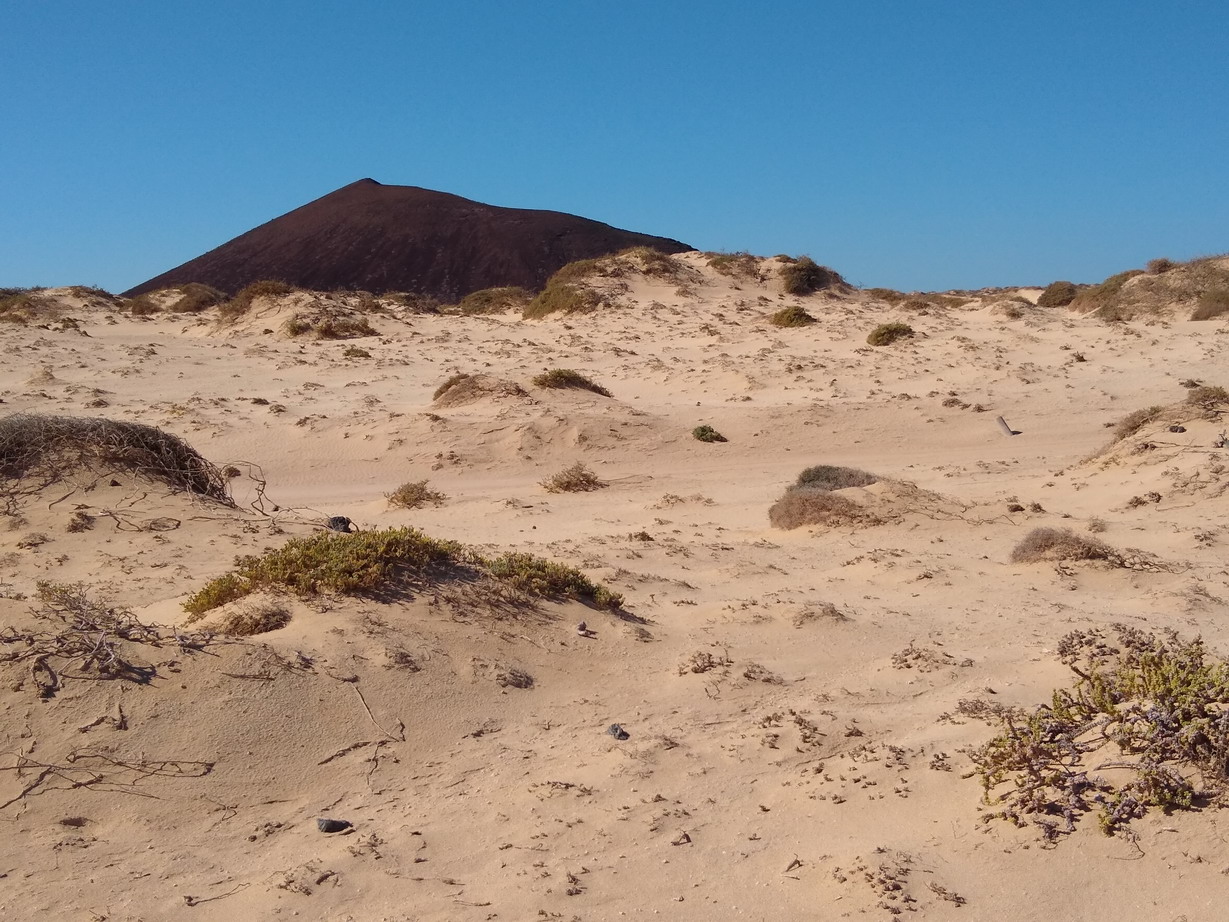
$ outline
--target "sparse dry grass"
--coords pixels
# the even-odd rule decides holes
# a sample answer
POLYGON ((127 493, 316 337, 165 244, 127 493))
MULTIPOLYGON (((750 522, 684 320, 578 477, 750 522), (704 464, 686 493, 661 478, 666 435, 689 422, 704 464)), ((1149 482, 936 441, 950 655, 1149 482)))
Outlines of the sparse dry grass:
POLYGON ((783 290, 786 294, 801 295, 844 285, 844 281, 838 273, 827 267, 821 266, 808 256, 803 256, 791 262, 783 264, 779 271, 783 290))
POLYGON ((480 576, 498 581, 527 596, 541 598, 571 597, 603 609, 620 610, 623 597, 600 584, 593 582, 576 569, 522 553, 507 553, 490 560, 456 542, 434 539, 412 528, 394 528, 381 531, 350 533, 323 532, 306 538, 296 538, 263 555, 238 558, 235 569, 209 582, 183 604, 194 622, 210 611, 260 591, 288 591, 305 597, 328 593, 360 595, 389 591, 403 585, 418 586, 459 578, 469 580, 480 576))
POLYGON ((81 418, 19 413, 0 420, 0 477, 13 482, 32 477, 44 486, 63 480, 73 470, 123 470, 177 489, 230 504, 228 481, 221 469, 203 457, 184 441, 157 428, 143 424, 99 418, 81 418))
POLYGON ((867 343, 873 346, 885 346, 904 338, 912 338, 915 334, 913 328, 907 324, 899 322, 891 322, 877 326, 867 337, 867 343))
MULTIPOLYGON (((242 607, 238 607, 226 613, 221 619, 202 626, 204 630, 224 635, 246 637, 268 633, 286 627, 291 621, 290 612, 283 606, 273 602, 265 602, 242 607)), ((199 620, 202 616, 198 614, 185 619, 188 624, 199 620)))
POLYGON ((1069 528, 1060 529, 1042 527, 1031 530, 1016 546, 1011 553, 1011 562, 1016 563, 1032 563, 1046 561, 1118 560, 1120 556, 1113 548, 1098 539, 1077 534, 1069 528))
POLYGON ((815 323, 816 319, 800 306, 793 305, 777 311, 770 318, 770 322, 775 326, 783 328, 803 327, 815 323))
POLYGON ((389 505, 405 509, 416 509, 428 504, 435 505, 440 505, 447 500, 447 496, 441 492, 431 490, 428 486, 429 480, 424 480, 404 483, 391 493, 387 495, 389 505))
POLYGON ((1151 422, 1160 415, 1164 408, 1158 405, 1133 411, 1114 425, 1114 442, 1120 441, 1134 434, 1151 422))
POLYGON ((275 297, 289 294, 297 289, 285 282, 276 280, 262 280, 250 284, 239 291, 234 297, 220 305, 219 312, 222 319, 232 321, 243 315, 248 311, 255 300, 262 297, 275 297))
POLYGON ((816 465, 805 469, 799 475, 795 483, 795 488, 826 491, 868 486, 878 482, 878 476, 860 469, 830 465, 816 465))
POLYGON ((524 288, 513 286, 504 286, 484 289, 466 294, 454 308, 463 315, 485 315, 503 313, 513 309, 524 310, 534 298, 534 294, 524 288))
POLYGON ((553 389, 569 389, 586 390, 607 397, 612 397, 611 392, 584 375, 572 369, 555 368, 533 377, 533 384, 539 387, 553 389))
POLYGON ((708 265, 720 274, 737 279, 749 279, 759 280, 761 276, 760 266, 761 262, 760 258, 743 251, 731 253, 706 253, 708 265))
POLYGON ((607 483, 601 480, 581 462, 578 461, 541 482, 544 489, 549 493, 572 492, 588 492, 607 487, 607 483))
POLYGON ((809 525, 838 526, 873 523, 874 518, 858 504, 845 497, 825 490, 790 488, 769 508, 769 520, 774 527, 790 530, 809 525))

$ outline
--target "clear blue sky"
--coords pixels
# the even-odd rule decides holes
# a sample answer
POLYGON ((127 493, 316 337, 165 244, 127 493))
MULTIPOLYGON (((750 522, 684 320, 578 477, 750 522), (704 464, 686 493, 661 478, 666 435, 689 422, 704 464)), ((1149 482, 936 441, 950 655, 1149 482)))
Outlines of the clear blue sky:
POLYGON ((136 2, 14 2, 0 6, 5 53, 0 92, 0 285, 92 284, 120 291, 359 177, 436 189, 499 205, 560 210, 713 249, 812 255, 858 284, 917 289, 1096 280, 1160 255, 1178 259, 1229 250, 1229 8, 1225 0, 935 0, 859 0, 767 3, 580 0, 136 2))

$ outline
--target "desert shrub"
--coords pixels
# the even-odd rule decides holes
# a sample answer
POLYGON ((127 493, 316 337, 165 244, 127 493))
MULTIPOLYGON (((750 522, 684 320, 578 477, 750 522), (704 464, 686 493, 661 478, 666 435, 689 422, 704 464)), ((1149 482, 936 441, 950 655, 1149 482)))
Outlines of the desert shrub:
POLYGON ((1148 261, 1146 265, 1146 270, 1147 274, 1157 275, 1162 274, 1180 265, 1167 258, 1156 258, 1148 261))
POLYGON ((350 345, 343 350, 342 355, 344 358, 355 359, 367 359, 373 356, 367 349, 361 347, 350 345))
MULTIPOLYGON (((224 635, 247 637, 271 632, 285 627, 291 622, 291 614, 282 606, 271 602, 232 610, 219 620, 203 626, 206 630, 224 635)), ((186 619, 189 621, 198 620, 200 615, 186 619)))
POLYGON ((0 477, 14 481, 33 476, 45 485, 59 481, 75 469, 125 470, 174 488, 230 504, 228 481, 221 469, 204 458, 183 440, 149 425, 98 418, 81 418, 19 413, 0 420, 0 477))
POLYGON ((1106 319, 1126 319, 1117 308, 1116 302, 1121 289, 1131 278, 1143 274, 1141 270, 1129 270, 1109 277, 1101 283, 1081 290, 1069 304, 1072 309, 1087 313, 1095 311, 1106 319))
POLYGON ((323 532, 309 537, 292 539, 286 544, 261 556, 245 556, 237 559, 235 570, 211 581, 184 603, 185 611, 198 615, 260 590, 288 590, 307 597, 326 592, 354 595, 373 592, 397 576, 406 575, 420 577, 435 569, 464 563, 462 546, 454 542, 433 539, 412 528, 395 528, 382 531, 347 533, 323 532))
POLYGON ((1201 385, 1188 391, 1185 403, 1205 409, 1212 409, 1229 402, 1229 391, 1222 387, 1201 385))
POLYGON ((808 525, 836 526, 869 522, 873 519, 856 503, 841 495, 822 490, 790 488, 769 508, 769 521, 775 527, 789 530, 808 525))
POLYGON ((348 316, 326 317, 314 326, 316 336, 320 339, 344 339, 378 335, 377 331, 362 317, 348 316))
POLYGON ((147 294, 142 294, 128 300, 123 307, 134 317, 142 317, 151 316, 162 311, 162 307, 157 303, 147 294))
POLYGON ((441 505, 447 498, 445 494, 429 489, 427 480, 412 482, 406 482, 386 496, 390 505, 408 509, 416 509, 426 504, 441 505))
POLYGON ((266 297, 275 297, 291 293, 295 288, 286 282, 275 280, 263 280, 249 284, 238 292, 234 297, 220 305, 219 312, 222 318, 229 320, 234 320, 246 313, 257 298, 266 297))
POLYGON ((515 308, 523 310, 534 298, 533 293, 521 287, 506 286, 489 288, 469 293, 462 298, 456 308, 459 313, 467 315, 480 315, 502 313, 515 308))
POLYGON ((386 292, 380 297, 416 313, 429 314, 436 314, 440 312, 441 304, 434 296, 407 292, 386 292))
POLYGON ((878 482, 879 478, 874 474, 858 469, 829 465, 816 465, 805 469, 799 475, 793 487, 804 489, 826 491, 868 486, 878 482))
POLYGON ((606 487, 608 484, 602 481, 581 462, 577 462, 541 482, 542 486, 549 492, 553 493, 566 492, 588 492, 606 487))
POLYGON ((523 553, 509 552, 486 562, 486 569, 491 575, 521 592, 534 596, 549 598, 569 597, 589 602, 600 608, 617 609, 621 607, 623 599, 621 595, 600 584, 594 583, 582 573, 574 568, 523 553))
POLYGON ((1042 527, 1031 530, 1016 546, 1011 553, 1011 562, 1016 563, 1033 563, 1045 560, 1064 561, 1097 560, 1114 560, 1119 556, 1112 548, 1100 540, 1077 534, 1070 529, 1060 529, 1042 527))
POLYGON ((744 251, 730 253, 715 253, 707 254, 707 264, 720 274, 736 278, 758 279, 760 275, 760 259, 744 251))
POLYGON ((38 630, 28 631, 7 627, 0 632, 0 644, 14 647, 0 656, 3 661, 31 660, 29 673, 42 699, 55 697, 65 678, 118 679, 145 684, 157 676, 157 669, 142 656, 139 661, 130 651, 134 645, 160 646, 171 638, 155 626, 141 623, 130 609, 106 604, 91 597, 83 583, 66 584, 38 581, 36 585, 40 607, 33 613, 41 624, 38 630))
POLYGON ((670 280, 676 280, 688 271, 685 265, 673 256, 647 246, 636 246, 619 252, 614 257, 615 261, 630 263, 646 276, 670 280))
POLYGON ((1056 689, 1050 702, 1029 711, 977 702, 961 702, 961 712, 997 723, 1000 733, 970 754, 984 791, 983 802, 995 809, 988 815, 1022 826, 1034 823, 1049 842, 1074 831, 1080 818, 1094 812, 1103 831, 1112 835, 1157 807, 1165 811, 1223 802, 1229 786, 1229 723, 1224 716, 1225 701, 1229 701, 1229 663, 1209 657, 1201 640, 1183 641, 1171 630, 1159 636, 1117 623, 1113 639, 1100 629, 1072 632, 1059 640, 1058 657, 1077 676, 1072 687, 1056 689), (1098 773, 1112 768, 1112 780, 1098 773))
POLYGON ((606 397, 613 396, 606 388, 596 383, 584 375, 571 369, 553 369, 536 376, 532 379, 534 384, 539 387, 556 389, 577 389, 590 391, 606 397))
POLYGON ((459 372, 452 375, 439 385, 433 393, 433 399, 438 400, 451 389, 474 376, 468 373, 461 373, 459 372))
POLYGON ((490 561, 455 542, 433 539, 410 527, 371 532, 345 533, 324 532, 307 538, 297 538, 261 556, 240 557, 234 570, 213 580, 183 603, 192 623, 210 610, 262 590, 287 590, 307 597, 327 592, 358 596, 384 590, 400 580, 419 582, 457 577, 467 579, 486 574, 530 596, 548 598, 571 597, 616 611, 622 605, 622 597, 601 584, 595 583, 573 568, 520 553, 506 553, 490 561))
POLYGON ((692 430, 692 434, 695 439, 704 442, 712 443, 717 442, 725 442, 728 440, 710 425, 701 425, 692 430))
POLYGON ((793 262, 783 265, 779 271, 784 292, 788 294, 802 295, 843 284, 841 276, 832 269, 818 265, 810 257, 802 256, 793 262))
POLYGON ((775 326, 784 328, 805 326, 816 322, 815 318, 800 306, 794 305, 777 311, 770 318, 770 322, 775 326))
POLYGON ((868 344, 875 346, 883 346, 888 345, 902 338, 908 338, 914 336, 914 330, 908 324, 897 322, 890 322, 876 327, 867 337, 868 344))
POLYGON ((1229 313, 1229 288, 1222 287, 1203 292, 1200 296, 1190 316, 1191 320, 1198 321, 1214 319, 1229 313))
POLYGON ((1162 412, 1163 407, 1156 405, 1134 411, 1114 425, 1114 441, 1119 441, 1134 434, 1157 417, 1162 412))
POLYGON ((226 300, 226 294, 218 289, 199 283, 187 283, 177 287, 180 297, 176 300, 167 304, 164 310, 174 313, 195 313, 222 303, 226 300))
POLYGON ((895 305, 907 300, 910 296, 902 292, 896 290, 884 288, 870 288, 865 289, 866 293, 877 299, 882 300, 890 304, 895 305))
POLYGON ((539 319, 554 313, 585 313, 596 309, 606 302, 605 297, 584 284, 590 279, 607 274, 613 268, 609 260, 593 259, 581 259, 565 265, 554 273, 543 288, 523 310, 522 315, 525 319, 539 319))

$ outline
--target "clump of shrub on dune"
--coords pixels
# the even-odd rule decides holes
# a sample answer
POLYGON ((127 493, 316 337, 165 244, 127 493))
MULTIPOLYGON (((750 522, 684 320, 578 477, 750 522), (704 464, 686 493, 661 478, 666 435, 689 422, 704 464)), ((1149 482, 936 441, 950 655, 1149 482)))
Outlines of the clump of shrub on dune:
POLYGON ((246 314, 250 309, 254 301, 263 297, 277 297, 291 293, 296 290, 293 286, 283 281, 275 280, 261 280, 248 285, 236 293, 234 297, 220 305, 219 312, 222 319, 232 321, 246 314))
POLYGON ((791 328, 807 326, 816 322, 815 318, 800 306, 793 305, 777 311, 770 318, 770 322, 775 326, 783 328, 791 328))
POLYGON ((912 327, 907 324, 899 322, 890 322, 878 326, 867 336, 867 344, 874 346, 884 346, 889 345, 901 339, 914 337, 915 333, 912 327))
POLYGON ((827 289, 844 287, 845 283, 839 273, 825 266, 821 266, 808 256, 803 256, 784 263, 779 270, 783 290, 786 294, 797 295, 804 295, 827 289))
POLYGON ((769 510, 769 521, 775 527, 789 530, 808 525, 834 526, 856 524, 873 524, 878 521, 876 517, 857 503, 832 491, 855 487, 869 486, 879 481, 876 475, 858 469, 829 465, 819 465, 805 469, 769 510))
POLYGON ((432 397, 436 407, 454 407, 473 403, 488 397, 528 397, 527 392, 516 383, 487 375, 458 372, 452 375, 437 387, 432 397))
POLYGON ((1107 544, 1098 539, 1076 533, 1070 529, 1040 527, 1032 530, 1016 545, 1011 554, 1011 563, 1032 563, 1044 561, 1074 561, 1095 560, 1118 561, 1121 555, 1107 544))
POLYGON ((607 397, 612 397, 611 392, 603 386, 577 371, 570 369, 555 368, 533 377, 533 384, 539 387, 551 389, 565 389, 586 390, 607 397))
POLYGON ((239 557, 235 569, 210 581, 183 604, 194 622, 210 611, 260 591, 285 591, 308 597, 327 593, 362 596, 403 586, 411 588, 455 579, 471 580, 486 576, 528 596, 550 598, 570 597, 616 611, 622 604, 622 596, 592 581, 573 568, 515 552, 488 559, 456 542, 432 538, 410 527, 347 534, 324 532, 305 538, 296 538, 262 555, 239 557))
POLYGON ((124 471, 190 493, 230 504, 228 479, 222 469, 206 459, 182 439, 151 426, 126 421, 19 413, 0 420, 0 475, 16 489, 18 481, 31 477, 43 486, 58 482, 77 470, 96 472, 124 471))

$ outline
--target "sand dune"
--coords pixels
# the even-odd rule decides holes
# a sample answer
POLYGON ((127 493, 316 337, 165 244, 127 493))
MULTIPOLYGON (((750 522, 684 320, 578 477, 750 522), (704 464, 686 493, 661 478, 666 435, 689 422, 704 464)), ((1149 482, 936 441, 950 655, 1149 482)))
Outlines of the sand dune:
POLYGON ((598 312, 527 321, 513 313, 471 317, 419 313, 390 301, 376 310, 302 294, 258 303, 238 322, 202 314, 137 316, 62 289, 43 294, 49 306, 7 326, 0 410, 142 422, 175 434, 229 474, 234 506, 191 497, 125 470, 80 471, 13 499, 0 524, 0 654, 4 676, 0 797, 9 833, 0 844, 0 909, 6 918, 446 920, 622 918, 1206 919, 1217 918, 1229 859, 1222 811, 1149 811, 1118 835, 1104 835, 1091 815, 1051 843, 1036 825, 988 821, 967 751, 994 735, 961 701, 1030 708, 1073 679, 1055 651, 1065 633, 1116 624, 1203 638, 1211 652, 1227 654, 1222 402, 1190 403, 1191 384, 1224 384, 1223 321, 1189 322, 1187 307, 1120 324, 1065 308, 1036 308, 1037 289, 891 302, 855 289, 784 296, 772 259, 728 275, 688 252, 682 281, 630 271, 603 282, 611 302, 598 312), (564 563, 625 597, 618 613, 568 598, 524 598, 477 578, 408 578, 370 596, 252 594, 190 622, 182 603, 247 556, 316 534, 338 514, 365 531, 409 525, 490 558, 513 550, 564 563), (90 600, 156 627, 116 642, 140 676, 106 678, 54 655, 55 688, 31 651, 64 630, 38 584, 83 585, 90 600), (822 463, 872 471, 880 482, 838 491, 876 521, 774 529, 767 512, 805 468, 822 463), (1012 562, 1012 548, 1037 527, 1072 530, 1123 551, 1122 560, 1012 562), (286 322, 310 310, 365 320, 372 332, 340 339, 286 331, 286 322), (579 461, 606 485, 587 493, 546 493, 540 482, 579 461), (286 626, 248 638, 212 633, 226 618, 278 612, 286 626), (533 378, 552 368, 575 369, 612 394, 538 387, 533 378), (389 505, 387 493, 423 479, 445 499, 410 510, 389 505), (911 325, 914 337, 873 348, 866 335, 891 320, 911 325), (788 305, 804 307, 816 323, 780 329, 769 318, 788 305), (1130 413, 1159 404, 1163 409, 1120 440, 1112 427, 1130 413), (451 398, 434 392, 456 374, 475 376, 451 398), (704 423, 729 440, 706 444, 691 436, 704 423), (318 817, 350 822, 342 833, 319 832, 318 817))

